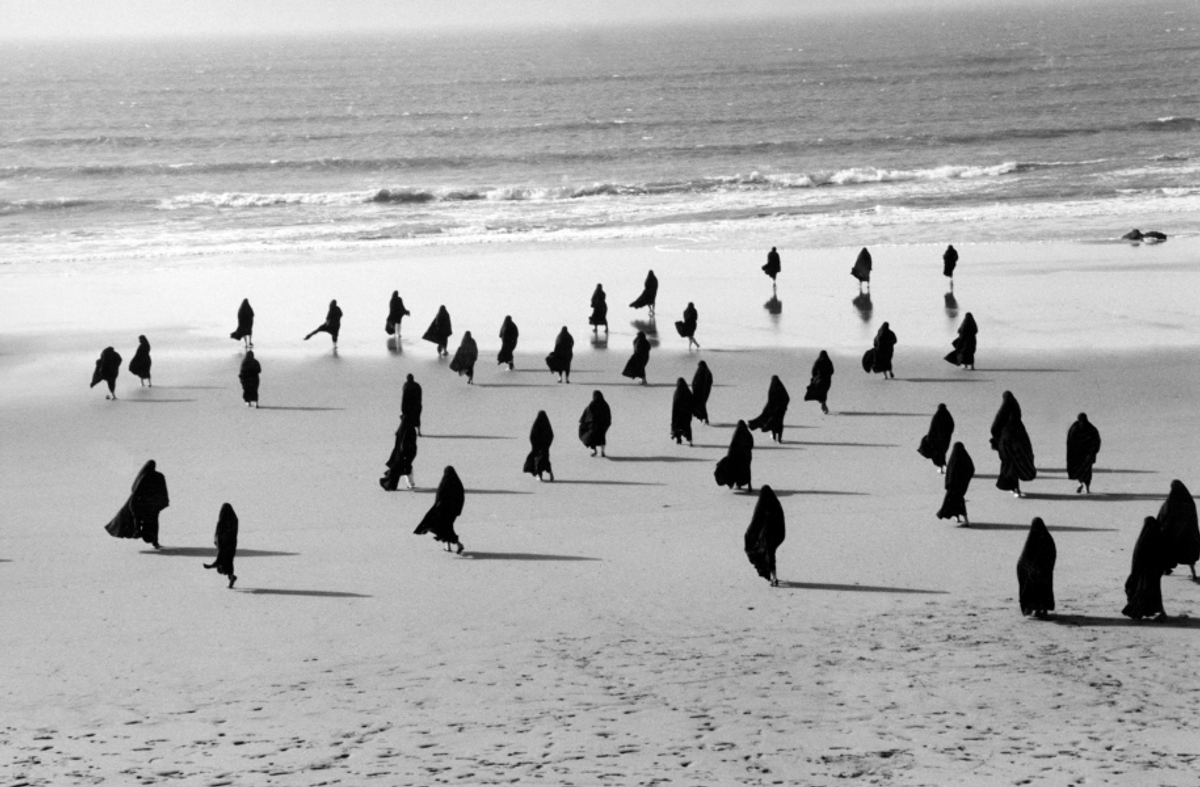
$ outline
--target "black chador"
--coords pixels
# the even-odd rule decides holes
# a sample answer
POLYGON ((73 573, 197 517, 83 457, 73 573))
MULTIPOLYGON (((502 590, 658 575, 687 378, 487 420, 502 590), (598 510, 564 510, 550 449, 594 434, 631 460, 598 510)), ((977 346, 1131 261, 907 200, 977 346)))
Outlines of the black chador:
POLYGON ((953 276, 959 257, 957 250, 952 245, 948 245, 943 255, 943 275, 951 280, 952 285, 953 276))
POLYGON ((138 377, 142 385, 151 385, 151 369, 152 361, 150 353, 151 347, 147 338, 140 334, 138 347, 128 366, 128 371, 138 377))
POLYGON ((635 301, 630 304, 630 308, 638 308, 649 307, 650 316, 654 317, 656 299, 658 288, 658 281, 652 269, 650 270, 645 280, 643 291, 635 301))
POLYGON ((395 491, 398 487, 399 478, 405 477, 407 487, 411 489, 415 488, 415 481, 413 471, 413 463, 418 450, 416 428, 402 415, 399 426, 395 433, 395 440, 393 449, 386 463, 388 469, 383 477, 379 479, 380 486, 386 491, 395 491))
POLYGON ((893 367, 894 348, 898 340, 895 333, 891 331, 888 322, 883 322, 873 341, 873 354, 870 368, 871 372, 884 374, 886 378, 890 377, 894 378, 893 367))
POLYGON ((1091 424, 1085 413, 1080 413, 1076 421, 1069 428, 1066 441, 1066 466, 1068 478, 1079 482, 1076 493, 1090 492, 1094 464, 1101 446, 1101 437, 1095 426, 1091 424))
POLYGON ((329 305, 325 319, 323 323, 304 337, 307 340, 312 338, 316 333, 325 332, 331 336, 334 346, 336 347, 340 330, 340 326, 343 313, 338 305, 336 300, 332 300, 329 305))
POLYGON ((1162 620, 1167 617, 1164 610, 1161 589, 1161 578, 1165 569, 1162 533, 1156 517, 1146 517, 1140 534, 1134 547, 1130 574, 1125 583, 1125 591, 1128 602, 1121 614, 1136 620, 1151 617, 1162 620))
POLYGON ((244 299, 239 308, 237 314, 237 329, 230 334, 230 338, 236 340, 244 340, 246 348, 253 347, 252 339, 254 320, 254 311, 249 303, 248 299, 244 299))
POLYGON ((631 379, 640 379, 643 385, 647 384, 646 375, 646 369, 650 354, 650 342, 643 331, 638 331, 633 342, 634 353, 623 369, 622 375, 631 379))
POLYGON ((691 388, 693 403, 693 415, 701 422, 707 425, 709 420, 707 405, 713 386, 713 377, 706 363, 702 360, 698 364, 691 383, 691 388))
POLYGON ((582 413, 579 423, 579 437, 584 446, 591 449, 592 457, 596 455, 598 448, 601 456, 605 456, 606 434, 612 423, 611 409, 600 391, 595 390, 591 401, 582 413))
POLYGON ((236 514, 230 503, 224 503, 221 507, 214 537, 214 541, 217 551, 216 557, 212 563, 203 565, 207 569, 217 569, 218 573, 228 577, 228 587, 232 589, 238 577, 234 573, 234 561, 237 549, 239 522, 236 514))
POLYGON ((823 412, 828 415, 827 398, 831 385, 834 372, 834 366, 826 351, 822 350, 812 367, 810 381, 804 397, 804 401, 817 401, 821 406, 823 412))
POLYGON ((456 545, 458 554, 462 553, 465 548, 454 529, 456 519, 462 512, 465 500, 465 490, 453 466, 446 466, 441 480, 437 488, 434 502, 413 533, 419 535, 432 532, 436 541, 445 542, 447 551, 456 545))
POLYGON ((975 472, 974 464, 962 442, 956 442, 947 460, 944 485, 945 493, 942 505, 937 514, 938 519, 948 519, 952 517, 969 527, 969 520, 965 500, 965 496, 975 472))
POLYGON ((409 372, 402 387, 401 404, 401 416, 409 422, 419 435, 421 434, 421 417, 423 408, 422 397, 422 388, 415 380, 413 375, 409 372))
POLYGON ((550 482, 554 480, 550 457, 550 447, 555 436, 548 417, 544 410, 540 410, 537 415, 530 432, 530 438, 531 449, 525 460, 523 471, 544 480, 544 474, 548 474, 550 482))
POLYGON ((864 247, 860 252, 850 273, 859 281, 860 287, 860 292, 863 283, 869 283, 872 269, 872 258, 868 249, 864 247))
POLYGON ((1014 412, 1019 419, 1021 415, 1021 408, 1015 396, 1009 391, 1004 391, 1002 395, 1002 402, 993 420, 990 431, 991 435, 990 442, 991 448, 998 451, 1001 432, 1014 412))
POLYGON ((677 381, 672 403, 670 436, 677 444, 686 439, 689 445, 692 445, 692 434, 691 423, 693 416, 694 403, 692 394, 685 379, 680 376, 677 381))
POLYGON ((784 420, 790 401, 790 396, 785 387, 778 376, 772 376, 769 387, 767 402, 759 416, 748 422, 748 427, 770 433, 773 440, 781 443, 784 427, 784 420))
POLYGON ((716 483, 730 488, 746 486, 749 491, 753 491, 751 479, 751 468, 754 439, 745 421, 739 419, 726 455, 717 463, 714 473, 716 483))
POLYGON ((682 320, 676 321, 675 325, 676 329, 680 336, 689 339, 689 349, 694 345, 699 348, 699 344, 695 339, 695 332, 697 327, 698 317, 698 313, 693 303, 689 302, 684 312, 682 320))
POLYGON ((1002 490, 1013 492, 1014 496, 1021 497, 1020 482, 1034 480, 1037 474, 1033 450, 1029 436, 1019 415, 1014 413, 1010 418, 1008 423, 1001 432, 998 449, 1001 463, 999 474, 995 486, 1002 490))
POLYGON ((945 404, 939 404, 937 410, 931 420, 927 434, 921 438, 917 453, 931 461, 940 472, 944 472, 947 451, 950 447, 955 424, 954 420, 945 404))
POLYGON ((106 399, 116 400, 115 383, 119 372, 122 359, 112 346, 104 348, 95 364, 94 372, 90 387, 94 387, 101 382, 105 383, 109 391, 106 395, 106 399))
POLYGON ((468 384, 473 384, 474 367, 478 357, 478 347, 469 330, 463 334, 460 345, 450 363, 449 368, 461 376, 466 374, 468 384))
POLYGON ((385 326, 385 332, 389 335, 394 335, 399 338, 403 317, 407 316, 411 313, 406 308, 402 299, 397 290, 393 292, 389 302, 389 310, 385 326))
POLYGON ((506 364, 511 371, 514 367, 514 353, 519 337, 519 329, 510 316, 506 316, 500 329, 499 336, 501 343, 501 348, 497 356, 497 364, 506 364))
POLYGON ((111 536, 121 538, 140 538, 158 550, 159 516, 160 512, 169 506, 169 497, 165 477, 156 470, 156 461, 150 460, 145 464, 136 477, 131 489, 131 495, 105 529, 111 536))
POLYGON ((776 247, 772 247, 767 256, 767 262, 762 267, 763 272, 772 279, 773 285, 776 280, 777 275, 781 272, 781 259, 776 247))
POLYGON ((1172 480, 1169 496, 1159 510, 1157 519, 1162 532, 1165 572, 1169 573, 1178 565, 1186 565, 1190 567, 1192 579, 1197 580, 1195 565, 1200 561, 1200 532, 1197 521, 1197 508, 1194 500, 1186 486, 1180 480, 1172 480))
POLYGON ((240 367, 238 376, 242 387, 244 402, 249 406, 258 407, 259 389, 261 370, 261 365, 256 359, 252 350, 247 350, 240 367))
POLYGON ((593 326, 594 332, 597 332, 599 327, 603 326, 608 334, 607 314, 608 310, 606 295, 601 284, 598 283, 591 297, 590 305, 592 310, 589 320, 589 324, 593 326))
POLYGON ((558 382, 569 382, 573 352, 574 340, 566 326, 563 326, 556 338, 553 350, 545 359, 547 366, 552 374, 558 374, 558 382))
POLYGON ((450 337, 453 333, 451 319, 446 307, 442 305, 422 338, 436 345, 439 356, 448 355, 447 345, 450 337))
POLYGON ((777 587, 779 583, 776 570, 776 551, 786 538, 784 513, 779 500, 769 485, 762 485, 752 518, 744 537, 744 549, 749 560, 761 577, 768 580, 773 587, 777 587))
POLYGON ((1017 583, 1020 589, 1021 614, 1042 618, 1054 610, 1054 561, 1059 557, 1054 545, 1054 538, 1040 517, 1034 517, 1020 557, 1017 561, 1017 583))
POLYGON ((974 370, 978 328, 972 314, 968 312, 965 316, 959 328, 957 337, 952 343, 953 350, 945 356, 945 360, 951 364, 974 370))

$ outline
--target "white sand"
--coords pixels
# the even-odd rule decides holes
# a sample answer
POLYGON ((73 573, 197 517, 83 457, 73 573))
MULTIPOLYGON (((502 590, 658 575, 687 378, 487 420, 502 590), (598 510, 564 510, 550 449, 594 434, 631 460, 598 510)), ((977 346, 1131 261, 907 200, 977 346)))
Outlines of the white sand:
MULTIPOLYGON (((1195 246, 1172 241, 1159 247, 981 247, 960 266, 959 305, 981 322, 977 373, 960 372, 941 361, 956 322, 943 311, 939 248, 876 250, 875 315, 868 326, 849 304, 856 285, 844 271, 800 279, 800 255, 785 254, 778 322, 761 310, 768 291, 757 253, 631 249, 463 251, 390 261, 288 261, 59 276, 29 268, 6 273, 0 307, 0 426, 6 527, 1 531, 0 784, 174 783, 179 784, 833 784, 1194 784, 1200 765, 1199 683, 1189 659, 1200 636, 1196 586, 1177 574, 1163 580, 1167 612, 1192 616, 1168 625, 1126 622, 1122 586, 1142 516, 1155 513, 1173 477, 1199 487, 1195 246), (712 472, 738 418, 757 414, 775 372, 793 395, 784 447, 758 433, 753 477, 780 492, 790 533, 778 556, 784 588, 770 589, 746 561, 740 544, 755 498, 714 486, 712 472), (943 480, 914 450, 938 401, 948 404, 979 471, 968 497, 973 530, 935 519, 943 480), (1019 396, 1042 473, 1022 501, 996 489, 987 430, 1003 389, 1019 396), (1023 620, 1016 605, 1015 563, 1032 516, 1045 518, 1058 543, 1058 623, 1023 620), (172 490, 158 553, 102 532, 145 459, 156 458, 172 490), (376 482, 391 447, 403 374, 412 371, 425 387, 425 426, 415 466, 420 492, 382 493, 376 482), (469 491, 458 529, 469 553, 457 558, 412 532, 446 463, 455 465, 469 491), (661 277, 659 334, 646 389, 620 378, 636 316, 628 308, 649 262, 661 277), (718 383, 692 449, 667 440, 672 381, 690 374, 704 357, 718 383), (449 304, 457 330, 479 335, 478 386, 468 387, 418 339, 438 302, 449 304), (138 332, 151 336, 156 387, 139 391, 123 370, 117 404, 86 387, 98 349, 114 343, 128 362, 138 332), (1105 437, 1091 498, 1076 497, 1063 472, 1065 429, 1082 409, 1105 437), (255 303, 264 410, 241 405, 232 317, 244 293, 255 303), (237 591, 204 569, 218 509, 229 500, 242 519, 237 591), (608 460, 590 458, 575 436, 577 417, 597 386, 615 411, 608 460), (895 304, 898 380, 886 382, 857 368, 887 302, 895 304), (544 407, 556 429, 553 485, 520 474, 530 423, 544 407), (837 366, 828 417, 801 398, 818 347, 830 346, 837 366), (555 385, 541 362, 563 320, 578 338, 572 386, 555 385), (607 351, 589 347, 585 306, 595 279, 607 282, 613 333, 607 351), (399 357, 384 348, 386 296, 398 286, 413 312, 399 357), (494 368, 495 332, 507 312, 523 327, 516 373, 494 368), (332 296, 346 309, 341 355, 332 357, 326 335, 302 342, 332 296), (694 297, 704 351, 689 355, 669 324, 694 297), (546 270, 556 275, 549 293, 533 287, 546 270), (913 275, 886 278, 884 260, 913 275), (1027 260, 1007 274, 1004 259, 1027 260)), ((813 253, 818 262, 848 269, 854 250, 813 253)))

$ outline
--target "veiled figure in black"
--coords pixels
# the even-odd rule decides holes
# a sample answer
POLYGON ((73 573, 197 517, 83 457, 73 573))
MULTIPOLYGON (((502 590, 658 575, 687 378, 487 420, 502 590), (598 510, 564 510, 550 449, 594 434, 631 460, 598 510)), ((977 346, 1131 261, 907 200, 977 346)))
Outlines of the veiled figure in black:
POLYGON ((216 569, 218 573, 228 577, 228 588, 233 588, 237 578, 234 572, 234 562, 237 549, 239 524, 238 517, 229 503, 224 503, 220 509, 218 521, 215 530, 214 541, 217 551, 216 557, 212 563, 203 565, 205 569, 216 569))
POLYGON ((1044 620, 1049 612, 1055 609, 1053 586, 1053 573, 1056 561, 1056 546, 1053 538, 1041 518, 1034 517, 1025 544, 1017 564, 1017 574, 1019 585, 1019 603, 1022 614, 1026 616, 1032 615, 1044 620))
POLYGON ((252 338, 255 314, 248 300, 244 299, 239 308, 237 314, 237 327, 235 331, 230 334, 230 338, 236 340, 243 340, 246 348, 248 349, 253 347, 252 338))
POLYGON ((646 370, 649 359, 651 345, 643 330, 638 332, 633 341, 634 353, 623 369, 622 375, 631 379, 640 379, 642 385, 647 385, 646 370))
POLYGON ((693 445, 691 424, 694 406, 693 397, 686 381, 683 377, 678 377, 673 398, 671 416, 671 437, 677 444, 681 444, 682 440, 686 439, 689 445, 693 445))
POLYGON ((334 348, 336 349, 340 330, 340 326, 343 313, 338 305, 336 300, 331 300, 323 323, 304 337, 306 341, 310 339, 319 332, 323 332, 327 333, 331 336, 334 348))
POLYGON ((834 366, 826 351, 822 350, 812 366, 810 380, 804 396, 804 401, 817 401, 820 405, 823 413, 828 414, 827 398, 831 385, 834 372, 834 366))
POLYGON ((131 488, 131 494, 116 515, 104 528, 111 536, 121 538, 140 538, 157 549, 161 547, 158 542, 160 512, 169 506, 169 498, 165 477, 156 470, 156 461, 148 460, 136 477, 131 488))
POLYGON ((962 442, 956 442, 947 460, 944 485, 945 492, 942 505, 937 514, 938 519, 948 519, 952 517, 969 527, 969 520, 965 500, 965 496, 975 472, 974 464, 962 442))
POLYGON ((559 383, 565 382, 569 384, 574 342, 573 338, 566 326, 563 326, 556 338, 553 350, 545 359, 547 366, 552 374, 557 374, 559 383))
POLYGON ((1094 464, 1101 446, 1101 437, 1095 426, 1091 424, 1085 413, 1079 413, 1076 420, 1068 430, 1066 442, 1066 466, 1068 478, 1078 481, 1077 494, 1084 492, 1090 494, 1090 485, 1092 481, 1094 464))
POLYGON ((260 376, 262 370, 260 362, 256 359, 253 350, 247 350, 240 366, 238 377, 242 388, 244 401, 248 407, 258 408, 260 376))
POLYGON ((1146 517, 1133 551, 1130 574, 1125 583, 1127 603, 1121 614, 1136 620, 1152 617, 1158 620, 1166 620, 1161 590, 1161 578, 1165 569, 1161 528, 1156 517, 1146 517))
POLYGON ((451 319, 445 306, 441 305, 435 317, 422 338, 436 345, 439 357, 448 355, 447 345, 450 337, 453 333, 451 319))
POLYGON ((999 489, 1012 492, 1015 497, 1021 497, 1020 481, 1030 482, 1036 478, 1036 469, 1034 455, 1030 439, 1019 414, 1013 413, 1001 432, 998 451, 1001 463, 996 485, 999 489))
POLYGON ((608 327, 607 317, 608 309, 605 290, 604 292, 602 285, 598 283, 591 297, 590 305, 592 310, 589 319, 589 324, 593 326, 593 332, 598 333, 599 326, 603 326, 607 335, 608 327))
POLYGON ((769 387, 767 401, 760 415, 748 422, 748 428, 770 433, 773 441, 781 443, 784 427, 784 421, 791 397, 778 376, 772 375, 769 387))
POLYGON ((890 330, 889 322, 884 322, 874 338, 873 347, 874 353, 871 372, 884 374, 885 379, 894 378, 893 365, 894 349, 898 340, 895 333, 890 330))
POLYGON ((921 438, 917 453, 933 462, 939 473, 945 473, 946 454, 950 447, 955 424, 954 420, 945 404, 939 404, 937 409, 931 420, 927 434, 921 438))
POLYGON ((150 353, 151 347, 145 335, 138 335, 139 345, 128 366, 130 372, 139 378, 141 385, 146 386, 152 386, 151 379, 151 371, 152 361, 150 353))
POLYGON ((948 245, 943 255, 943 275, 950 280, 950 290, 953 291, 953 276, 959 258, 959 254, 953 245, 948 245))
POLYGON ((744 537, 744 547, 747 557, 759 575, 770 582, 771 586, 775 587, 779 585, 776 569, 776 551, 786 538, 785 518, 782 507, 777 497, 769 485, 763 485, 760 490, 757 502, 751 520, 744 537))
POLYGON ((579 421, 579 437, 584 446, 591 449, 591 456, 596 456, 598 449, 600 456, 605 456, 606 435, 612 423, 611 409, 600 391, 596 389, 593 393, 592 399, 583 412, 579 421))
POLYGON ((693 302, 689 302, 684 311, 683 319, 675 323, 676 329, 680 336, 689 339, 688 349, 691 350, 693 344, 698 350, 700 347, 694 336, 697 327, 698 317, 698 313, 693 302))
POLYGON ((385 326, 385 332, 389 335, 394 337, 399 344, 401 333, 401 326, 403 318, 410 314, 397 290, 394 290, 389 301, 389 310, 385 326))
POLYGON ((861 294, 863 285, 865 283, 869 285, 873 263, 871 255, 867 248, 863 247, 857 257, 851 273, 859 282, 859 288, 861 294))
POLYGON ((507 364, 510 370, 514 369, 514 353, 519 337, 519 329, 511 317, 506 315, 499 332, 499 337, 501 341, 501 347, 497 357, 497 365, 507 364))
POLYGON ((474 367, 478 357, 478 347, 476 342, 473 338, 470 331, 465 331, 460 342, 460 345, 450 363, 449 368, 460 376, 467 375, 467 384, 473 384, 474 367))
POLYGON ((546 480, 543 475, 548 475, 550 482, 554 480, 550 457, 550 447, 554 438, 554 433, 548 417, 544 410, 539 410, 531 429, 529 440, 531 445, 531 449, 524 463, 523 472, 536 476, 540 480, 546 480))
POLYGON ((395 433, 394 447, 386 463, 388 469, 383 477, 379 479, 380 486, 386 491, 394 491, 398 488, 399 478, 405 477, 407 489, 415 489, 415 480, 413 472, 413 463, 418 450, 416 428, 402 415, 399 426, 395 433))
POLYGON ((463 508, 465 500, 465 490, 453 466, 446 466, 436 491, 434 503, 413 532, 417 535, 432 533, 436 541, 445 543, 448 552, 454 546, 457 550, 457 554, 462 554, 465 548, 455 531, 454 525, 463 508))
POLYGON ((713 376, 705 361, 700 360, 691 383, 691 388, 693 403, 693 413, 697 420, 708 426, 709 422, 707 403, 713 387, 713 376))
POLYGON ((1170 574, 1177 565, 1186 565, 1190 567, 1192 580, 1197 582, 1196 563, 1200 561, 1200 531, 1197 520, 1197 509, 1194 499, 1185 485, 1180 480, 1172 480, 1169 494, 1160 509, 1157 518, 1162 532, 1165 573, 1170 574))
POLYGON ((945 360, 954 365, 964 368, 974 370, 978 328, 972 314, 968 311, 959 327, 957 337, 952 343, 953 350, 945 356, 945 360))
POLYGON ((1002 395, 1002 402, 993 420, 990 431, 990 445, 993 450, 999 450, 999 441, 1002 430, 1014 412, 1019 419, 1021 415, 1021 408, 1016 398, 1011 392, 1006 390, 1002 395))
POLYGON ((406 419, 416 431, 417 435, 421 436, 421 418, 423 407, 423 395, 421 385, 415 381, 413 374, 406 374, 406 380, 402 387, 401 402, 401 416, 406 419))
POLYGON ((116 400, 115 383, 120 370, 122 358, 110 345, 102 351, 95 364, 94 372, 90 387, 94 387, 103 381, 110 392, 106 395, 106 399, 116 400))
POLYGON ((630 304, 630 307, 636 309, 645 307, 649 307, 649 316, 653 319, 655 312, 655 306, 658 287, 658 281, 653 271, 654 270, 650 270, 645 280, 643 290, 637 299, 630 304))
POLYGON ((767 256, 767 262, 762 267, 763 272, 770 277, 772 281, 773 291, 775 290, 777 276, 781 271, 781 259, 776 247, 772 247, 767 256))
POLYGON ((715 483, 732 488, 746 486, 752 493, 751 471, 752 455, 754 440, 749 428, 744 420, 739 420, 730 443, 726 456, 719 460, 714 471, 715 483))

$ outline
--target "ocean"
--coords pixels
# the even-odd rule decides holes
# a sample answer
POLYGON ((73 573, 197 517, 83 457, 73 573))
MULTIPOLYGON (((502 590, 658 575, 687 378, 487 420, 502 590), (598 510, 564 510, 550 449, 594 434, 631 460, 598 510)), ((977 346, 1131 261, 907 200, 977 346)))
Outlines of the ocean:
POLYGON ((956 12, 861 15, 782 22, 563 31, 72 43, 7 43, 0 50, 0 263, 57 264, 459 244, 684 240, 710 247, 820 247, 915 243, 1114 239, 1134 226, 1185 236, 1200 232, 1200 9, 1190 1, 956 12))

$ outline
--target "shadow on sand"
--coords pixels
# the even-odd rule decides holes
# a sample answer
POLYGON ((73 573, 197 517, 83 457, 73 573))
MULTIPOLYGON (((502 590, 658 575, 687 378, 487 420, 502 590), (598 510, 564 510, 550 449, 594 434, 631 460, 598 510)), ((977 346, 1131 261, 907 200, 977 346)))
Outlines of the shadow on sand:
POLYGON ((146 403, 150 404, 169 403, 185 403, 196 402, 196 399, 188 398, 173 398, 159 399, 137 398, 128 398, 122 401, 130 403, 146 403))
MULTIPOLYGON (((520 490, 496 489, 465 489, 463 494, 472 495, 526 495, 533 494, 532 492, 520 490)), ((420 487, 412 490, 407 490, 420 494, 436 494, 436 487, 420 487)))
POLYGON ((600 485, 623 486, 665 486, 665 483, 653 482, 645 482, 610 480, 594 480, 572 479, 557 479, 551 484, 582 485, 600 485))
POLYGON ((598 561, 602 559, 590 557, 569 555, 530 553, 482 552, 471 550, 467 550, 462 557, 466 559, 479 560, 541 561, 598 561))
MULTIPOLYGON (((167 556, 198 557, 210 558, 216 556, 216 547, 164 547, 157 550, 151 549, 139 551, 141 554, 167 556)), ((236 553, 236 558, 261 557, 275 557, 298 556, 299 553, 291 552, 249 549, 239 549, 236 553)))
POLYGON ((779 489, 771 487, 777 497, 785 497, 797 495, 812 496, 870 496, 870 493, 847 491, 823 490, 814 489, 810 490, 791 490, 779 489))
MULTIPOLYGON (((1149 470, 1093 468, 1092 472, 1096 474, 1158 474, 1160 471, 1149 470)), ((1039 473, 1048 473, 1067 474, 1066 468, 1042 468, 1037 468, 1039 473)), ((1166 494, 1162 495, 1165 499, 1166 494)))
POLYGON ((810 583, 781 581, 778 587, 788 589, 863 592, 900 594, 947 594, 947 591, 907 588, 875 586, 852 585, 821 583, 810 583))
POLYGON ((544 383, 474 383, 473 386, 479 388, 549 388, 561 384, 556 382, 547 382, 544 383))
POLYGON ((260 406, 255 409, 265 410, 286 411, 322 412, 331 411, 343 411, 347 408, 333 407, 303 406, 260 406))
POLYGON ((475 440, 513 440, 517 438, 510 436, 484 435, 443 435, 421 434, 419 439, 452 439, 475 440))
POLYGON ((951 384, 976 383, 983 383, 992 382, 991 378, 918 378, 898 377, 895 379, 902 382, 917 383, 929 383, 938 384, 942 383, 951 384))
POLYGON ((1091 502, 1151 501, 1161 501, 1165 499, 1166 494, 1111 493, 1103 494, 1098 493, 1088 494, 1070 494, 1024 492, 1024 498, 1034 500, 1084 501, 1091 502))
POLYGON ((931 417, 931 413, 890 412, 880 411, 838 411, 834 414, 842 416, 877 417, 931 417))
POLYGON ((372 596, 363 594, 347 592, 314 590, 277 589, 263 588, 238 588, 237 592, 248 594, 288 596, 320 598, 371 598, 372 596))
POLYGON ((897 444, 885 444, 873 443, 851 442, 839 442, 831 441, 827 442, 817 441, 794 441, 787 441, 792 444, 804 446, 826 446, 874 448, 884 448, 901 447, 897 444))
POLYGON ((1163 621, 1145 620, 1134 620, 1129 618, 1113 616, 1109 617, 1082 615, 1060 615, 1051 613, 1046 620, 1060 625, 1079 626, 1120 627, 1140 627, 1153 628, 1158 627, 1171 628, 1200 629, 1200 619, 1187 617, 1171 617, 1163 621))
POLYGON ((1003 373, 1078 373, 1079 370, 1074 369, 1054 368, 978 368, 974 370, 980 372, 1003 373))
POLYGON ((613 456, 608 456, 607 459, 614 462, 662 462, 666 463, 689 462, 712 462, 709 458, 671 456, 619 457, 613 456))
MULTIPOLYGON (((1029 532, 1030 524, 989 523, 985 522, 972 522, 968 525, 959 525, 960 528, 968 530, 988 530, 1029 532)), ((1051 532, 1118 532, 1118 528, 1100 528, 1073 526, 1047 525, 1047 529, 1051 532)))
POLYGON ((229 386, 216 386, 198 385, 196 386, 153 386, 153 390, 181 390, 185 391, 202 390, 228 390, 229 386))

